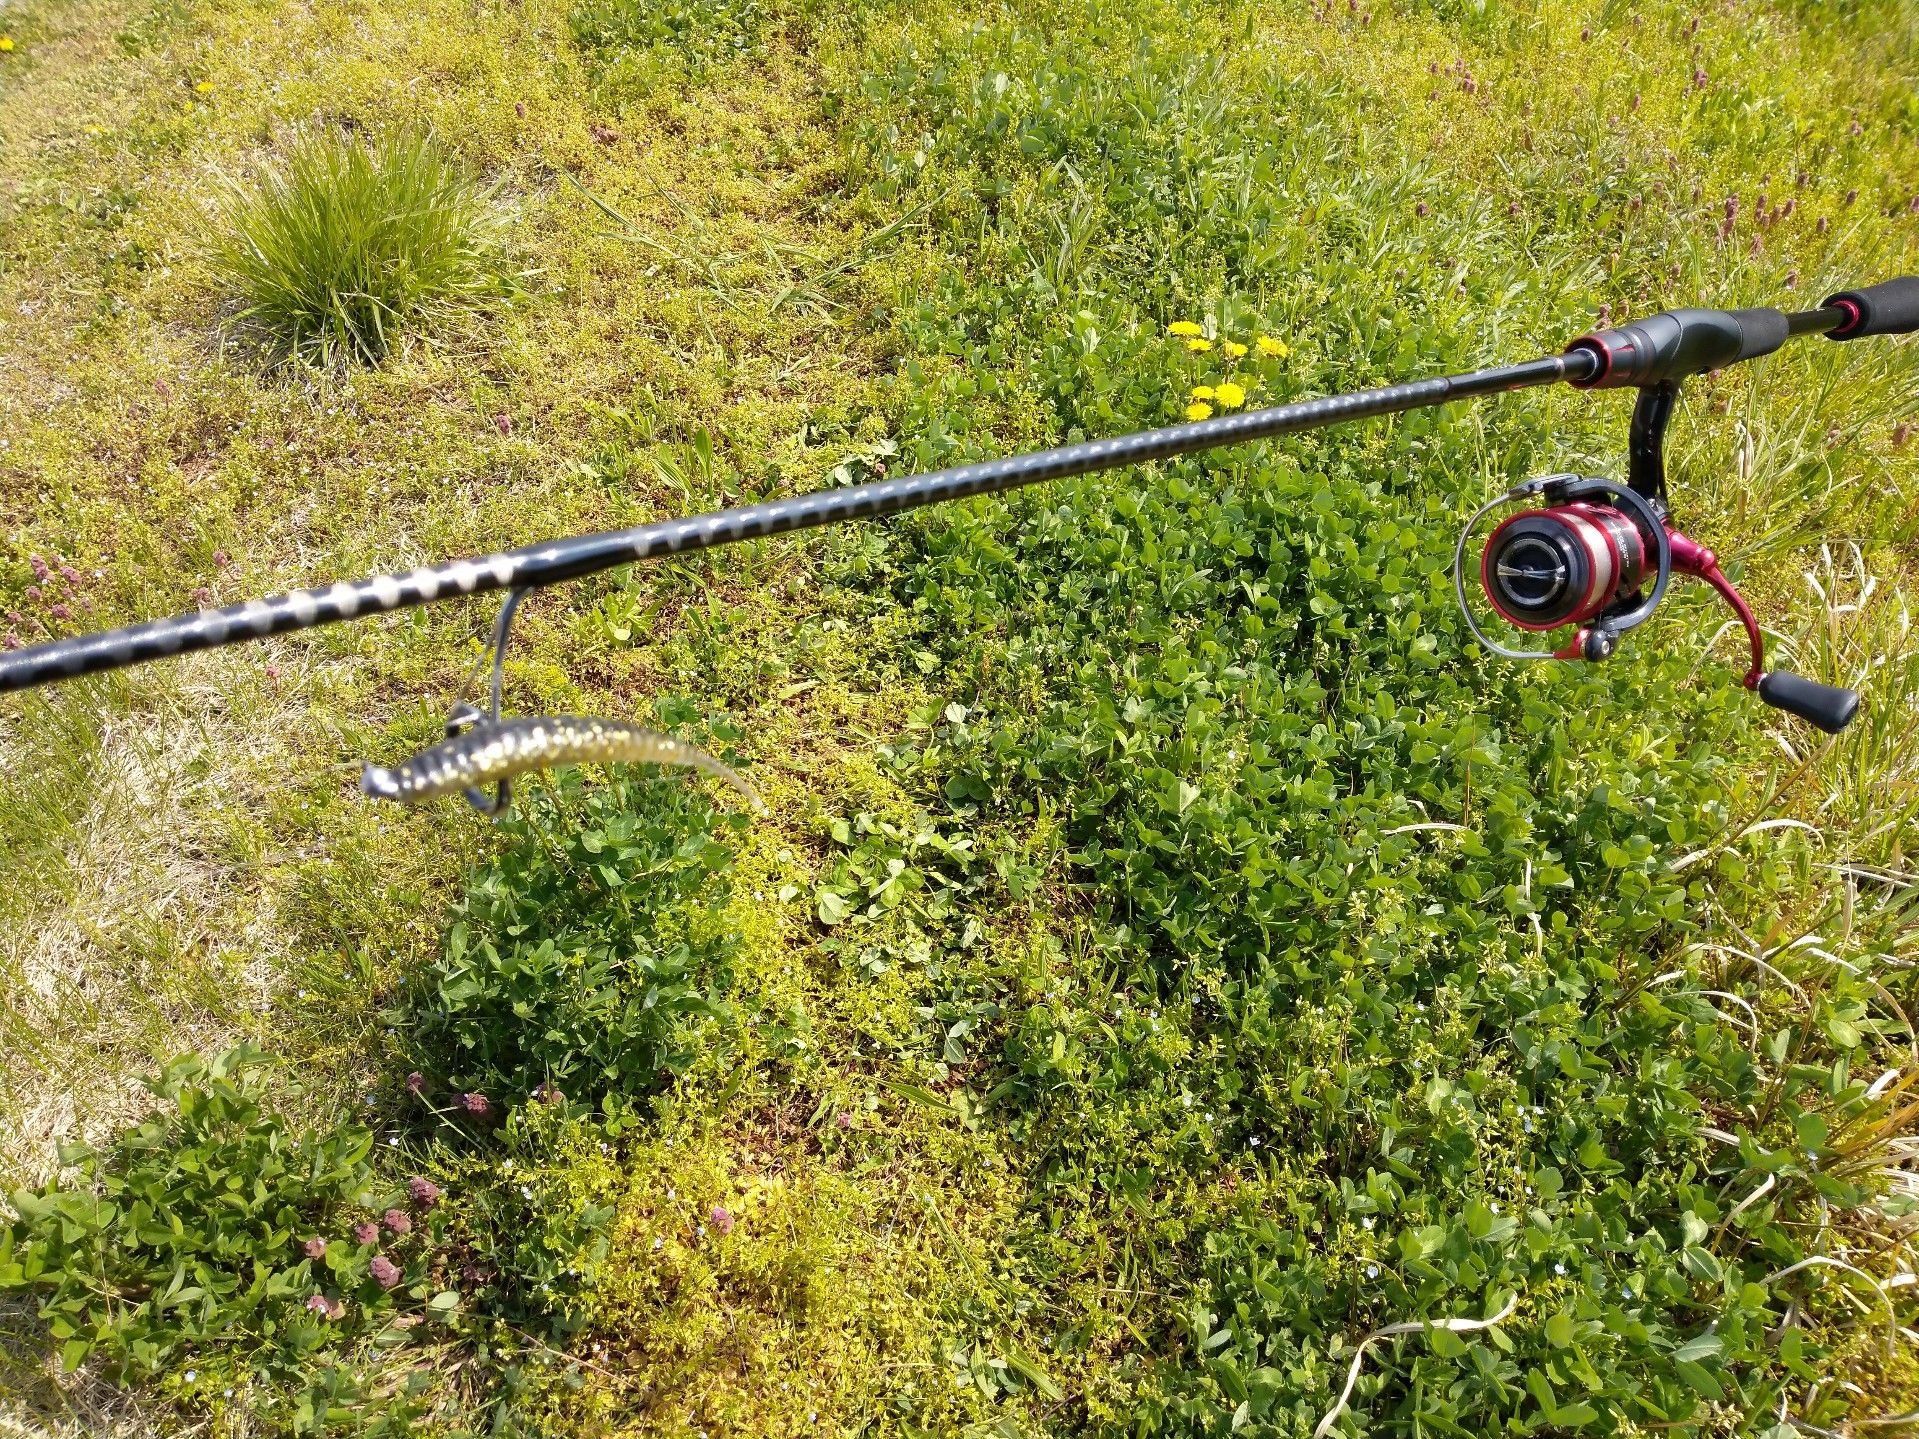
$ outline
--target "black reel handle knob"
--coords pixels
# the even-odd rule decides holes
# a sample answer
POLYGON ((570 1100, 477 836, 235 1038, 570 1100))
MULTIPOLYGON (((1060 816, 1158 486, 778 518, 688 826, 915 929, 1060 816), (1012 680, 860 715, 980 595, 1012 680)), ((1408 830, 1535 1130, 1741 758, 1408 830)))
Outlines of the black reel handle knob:
POLYGON ((1836 734, 1845 729, 1856 716, 1860 701, 1858 693, 1852 689, 1826 685, 1788 672, 1769 672, 1761 677, 1756 689, 1757 696, 1767 704, 1797 717, 1829 733, 1836 734))

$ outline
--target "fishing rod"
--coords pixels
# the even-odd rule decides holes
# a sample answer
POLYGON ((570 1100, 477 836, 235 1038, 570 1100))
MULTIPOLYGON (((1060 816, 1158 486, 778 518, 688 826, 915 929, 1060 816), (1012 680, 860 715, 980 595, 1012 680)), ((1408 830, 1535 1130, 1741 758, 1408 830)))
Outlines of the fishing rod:
MULTIPOLYGON (((1511 659, 1603 660, 1661 604, 1674 573, 1697 576, 1726 598, 1746 630, 1752 659, 1744 682, 1762 701, 1833 733, 1845 728, 1859 707, 1856 693, 1765 668, 1763 638, 1750 608, 1720 570, 1714 552, 1673 528, 1666 493, 1662 441, 1684 378, 1771 353, 1792 338, 1817 335, 1840 341, 1919 331, 1919 275, 1836 293, 1814 310, 1680 308, 1581 336, 1559 354, 1517 364, 1314 399, 607 532, 578 536, 34 645, 0 655, 0 692, 15 691, 185 653, 481 593, 509 592, 494 633, 492 701, 487 715, 465 705, 448 721, 448 744, 492 756, 488 777, 503 777, 516 758, 498 734, 501 667, 514 610, 525 592, 640 561, 864 518, 1364 419, 1563 382, 1584 390, 1637 387, 1629 438, 1627 482, 1563 474, 1530 481, 1486 503, 1468 522, 1455 549, 1454 589, 1472 634, 1492 652, 1511 659), (1466 547, 1483 516, 1514 502, 1530 506, 1493 529, 1480 554, 1479 585, 1497 617, 1529 633, 1574 627, 1573 639, 1552 650, 1521 650, 1492 639, 1473 613, 1464 576, 1466 547)), ((537 764, 567 763, 551 734, 542 737, 537 764)))

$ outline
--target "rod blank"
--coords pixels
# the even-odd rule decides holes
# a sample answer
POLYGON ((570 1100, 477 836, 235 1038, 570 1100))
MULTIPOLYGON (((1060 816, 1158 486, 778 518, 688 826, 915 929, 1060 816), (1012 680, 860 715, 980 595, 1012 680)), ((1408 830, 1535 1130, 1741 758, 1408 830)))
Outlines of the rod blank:
POLYGON ((1598 363, 1582 350, 1520 364, 1326 397, 913 475, 607 532, 543 542, 509 551, 363 579, 36 645, 0 655, 0 692, 15 691, 179 654, 490 591, 541 587, 639 561, 850 520, 883 516, 963 497, 1004 492, 1052 479, 1081 475, 1468 398, 1587 378, 1598 363))

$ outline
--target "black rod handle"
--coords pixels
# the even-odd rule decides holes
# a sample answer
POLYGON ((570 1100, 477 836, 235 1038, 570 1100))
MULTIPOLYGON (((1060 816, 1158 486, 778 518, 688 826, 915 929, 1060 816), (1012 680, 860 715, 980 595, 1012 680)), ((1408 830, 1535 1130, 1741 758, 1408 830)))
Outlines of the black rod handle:
POLYGON ((1876 284, 1840 292, 1825 300, 1825 307, 1836 307, 1851 312, 1849 321, 1827 332, 1827 339, 1846 340, 1870 336, 1912 333, 1919 330, 1919 276, 1904 276, 1876 284))
POLYGON ((1788 672, 1771 672, 1761 676, 1757 688, 1758 697, 1767 704, 1802 719, 1826 732, 1836 734, 1845 729, 1856 716, 1860 701, 1858 693, 1851 689, 1825 685, 1788 672))

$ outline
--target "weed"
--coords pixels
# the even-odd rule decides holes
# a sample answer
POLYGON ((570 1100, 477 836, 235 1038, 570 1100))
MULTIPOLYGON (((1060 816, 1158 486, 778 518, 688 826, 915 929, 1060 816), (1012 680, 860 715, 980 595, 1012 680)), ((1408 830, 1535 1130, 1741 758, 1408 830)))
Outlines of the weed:
POLYGON ((509 293, 512 283, 504 245, 505 223, 492 188, 475 180, 426 132, 400 128, 367 140, 331 128, 299 132, 249 187, 234 186, 220 203, 218 221, 225 233, 210 256, 214 274, 239 299, 238 317, 285 353, 322 365, 381 362, 413 332, 448 321, 509 293))
POLYGON ((374 1136, 354 1123, 299 1134, 263 1104, 261 1052, 243 1046, 207 1063, 189 1057, 169 1065, 149 1088, 168 1106, 99 1151, 73 1145, 61 1157, 78 1171, 72 1179, 10 1196, 19 1218, 0 1234, 0 1289, 34 1297, 69 1370, 96 1356, 115 1374, 140 1378, 177 1371, 182 1392, 203 1399, 248 1383, 256 1373, 284 1378, 306 1364, 319 1368, 370 1335, 397 1343, 422 1317, 451 1315, 457 1296, 429 1286, 437 1224, 434 1187, 387 1193, 368 1164, 374 1136))
POLYGON ((714 810, 696 788, 681 782, 622 779, 588 787, 576 770, 558 773, 544 795, 534 790, 505 825, 502 851, 474 876, 452 917, 443 954, 421 978, 403 1013, 438 1092, 485 1095, 507 1106, 549 1089, 590 1104, 611 1097, 627 1101, 657 1091, 691 1056, 693 1019, 719 1013, 728 953, 726 937, 700 921, 702 910, 723 900, 731 854, 723 839, 746 819, 714 810))

